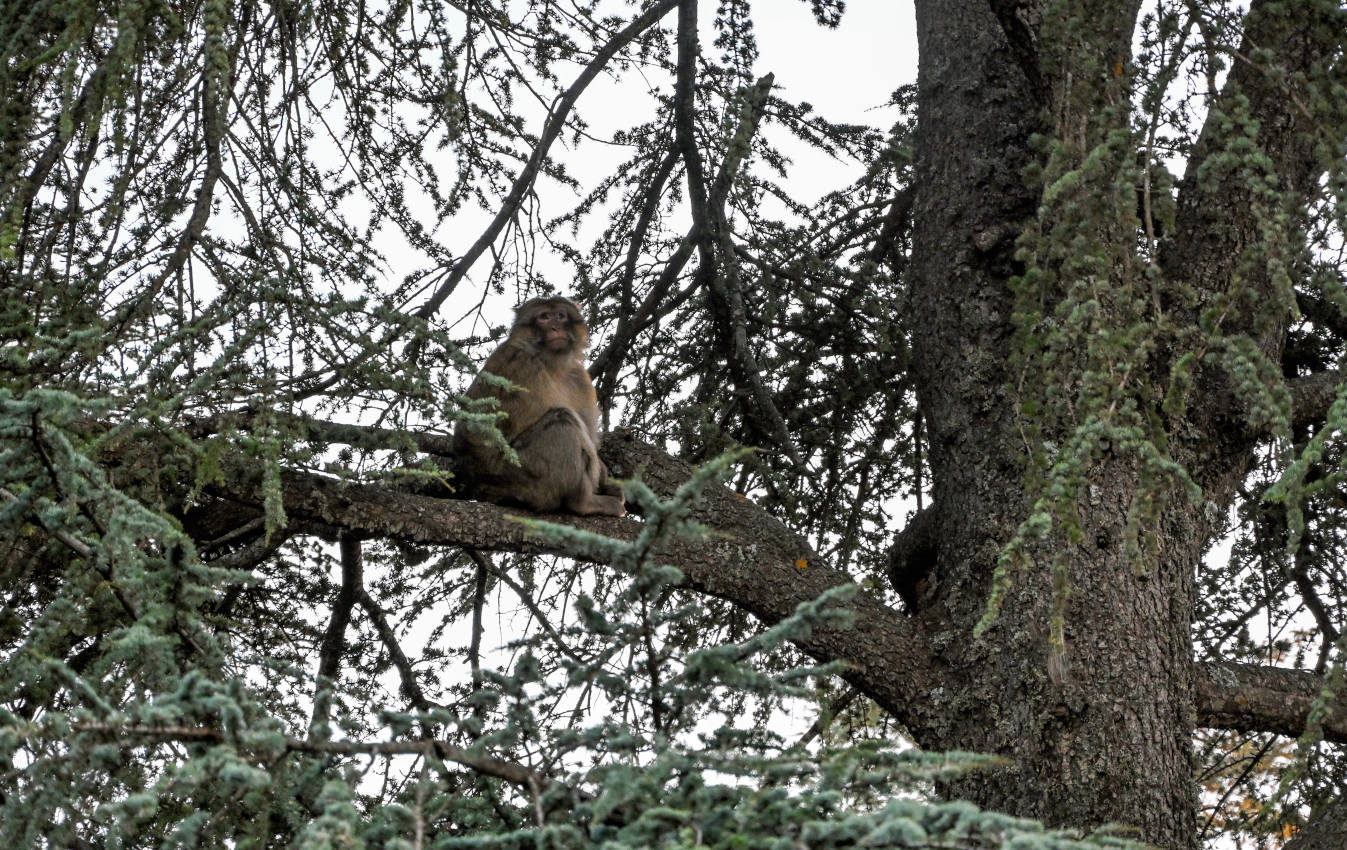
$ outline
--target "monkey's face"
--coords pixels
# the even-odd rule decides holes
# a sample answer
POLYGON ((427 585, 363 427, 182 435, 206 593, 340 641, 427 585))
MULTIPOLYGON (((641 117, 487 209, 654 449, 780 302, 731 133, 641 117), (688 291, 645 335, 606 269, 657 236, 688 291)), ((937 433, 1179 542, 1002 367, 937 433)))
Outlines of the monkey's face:
POLYGON ((523 342, 535 353, 562 356, 583 352, 588 347, 588 335, 586 326, 577 306, 565 297, 534 298, 520 306, 516 314, 516 321, 512 335, 523 342))
POLYGON ((574 341, 570 326, 572 321, 566 310, 560 306, 543 307, 537 314, 533 323, 542 346, 549 351, 557 353, 565 353, 573 347, 574 341))

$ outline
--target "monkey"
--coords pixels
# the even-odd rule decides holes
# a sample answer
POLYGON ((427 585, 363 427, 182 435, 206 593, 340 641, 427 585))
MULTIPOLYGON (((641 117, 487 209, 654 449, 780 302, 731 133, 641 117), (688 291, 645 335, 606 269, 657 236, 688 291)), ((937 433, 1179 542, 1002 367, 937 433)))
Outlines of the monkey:
POLYGON ((519 459, 515 466, 478 427, 462 421, 456 426, 453 446, 458 472, 466 481, 468 495, 495 503, 518 504, 537 512, 565 510, 580 515, 626 516, 621 490, 598 456, 598 397, 582 359, 590 341, 587 327, 575 302, 560 296, 530 299, 518 307, 509 337, 491 354, 466 393, 469 399, 494 398, 505 416, 497 426, 519 459), (507 389, 482 377, 487 373, 507 380, 516 387, 507 389))

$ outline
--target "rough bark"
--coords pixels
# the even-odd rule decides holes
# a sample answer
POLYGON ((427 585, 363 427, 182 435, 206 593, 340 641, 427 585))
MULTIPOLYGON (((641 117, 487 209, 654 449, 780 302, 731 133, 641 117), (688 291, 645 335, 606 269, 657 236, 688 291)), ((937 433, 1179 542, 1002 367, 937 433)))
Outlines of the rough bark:
MULTIPOLYGON (((1043 95, 1055 106, 1094 96, 1097 109, 1117 94, 1111 71, 1128 59, 1135 5, 1096 3, 1081 22, 1071 55, 1048 56, 1036 49, 1039 21, 1034 3, 991 8, 975 2, 918 2, 919 80, 913 297, 914 312, 933 321, 913 321, 918 396, 928 425, 940 547, 929 600, 917 615, 932 636, 938 662, 962 675, 964 686, 943 696, 944 725, 917 737, 922 746, 996 752, 1009 758, 1008 768, 956 783, 951 792, 988 806, 1066 826, 1129 825, 1146 840, 1171 848, 1195 847, 1196 831, 1190 740, 1193 721, 1190 625, 1193 562, 1200 548, 1181 535, 1170 558, 1139 571, 1128 557, 1123 529, 1139 477, 1134 460, 1104 454, 1088 472, 1090 497, 1079 513, 1084 542, 1067 552, 1035 551, 1030 565, 1020 570, 995 624, 977 640, 968 639, 986 606, 998 557, 1030 510, 1026 492, 1026 447, 1012 393, 1012 276, 1017 273, 1013 240, 1034 214, 1038 196, 1021 175, 1033 156, 1030 134, 1052 131, 1043 95), (1048 562, 1065 557, 1072 595, 1066 614, 1064 649, 1049 645, 1049 619, 1054 592, 1048 562)), ((1106 130, 1085 124, 1081 148, 1096 144, 1106 130)), ((1174 517, 1167 532, 1192 535, 1191 518, 1174 517)))
MULTIPOLYGON (((967 639, 985 610, 998 558, 1032 508, 1026 490, 1027 453, 1037 448, 1021 429, 1015 358, 1035 357, 1015 347, 1012 279, 1018 272, 1013 238, 1038 214, 1038 193, 1022 176, 1036 155, 1030 137, 1038 132, 1080 152, 1108 152, 1109 133, 1126 130, 1124 77, 1138 5, 1094 3, 1071 22, 1042 19, 1043 3, 917 2, 920 55, 912 273, 914 374, 930 440, 935 516, 924 518, 923 535, 939 542, 934 568, 924 580, 916 618, 931 637, 936 663, 962 676, 964 687, 943 696, 944 726, 914 731, 922 746, 999 752, 1010 759, 1009 769, 958 783, 953 792, 989 806, 1063 825, 1127 824, 1160 847, 1191 848, 1197 839, 1189 736, 1199 717, 1233 725, 1268 723, 1275 710, 1253 689, 1228 688, 1241 677, 1229 668, 1198 669, 1190 661, 1194 579, 1203 546, 1250 465, 1254 439, 1226 382, 1214 369, 1201 372, 1183 417, 1166 424, 1172 453, 1204 490, 1199 505, 1169 487, 1157 530, 1165 544, 1141 556, 1127 546, 1127 512, 1144 485, 1141 463, 1106 444, 1088 459, 1078 500, 1079 542, 1032 545, 993 626, 977 640, 967 639), (1050 604, 1068 586, 1064 647, 1049 640, 1050 604), (1054 580, 1051 563, 1065 568, 1054 580)), ((1269 236, 1249 169, 1228 168, 1185 179, 1173 236, 1161 258, 1170 289, 1162 298, 1179 353, 1199 337, 1199 315, 1223 292, 1237 301, 1221 332, 1246 335, 1276 363, 1288 318, 1270 281, 1251 280, 1241 251, 1269 236)), ((1317 174, 1304 116, 1275 80, 1246 58, 1257 54, 1296 72, 1325 61, 1340 39, 1332 26, 1302 26, 1279 5, 1262 1, 1248 15, 1245 45, 1193 153, 1190 176, 1231 144, 1225 117, 1239 108, 1259 126, 1256 140, 1288 208, 1295 209, 1317 174)), ((1125 223, 1087 236, 1125 256, 1136 231, 1125 223)), ((1064 445, 1071 421, 1036 421, 1044 439, 1064 445)), ((1298 399, 1304 409, 1323 405, 1322 386, 1305 387, 1298 399)), ((1163 387, 1169 363, 1157 362, 1148 379, 1163 387)), ((911 560, 895 549, 895 576, 911 560)), ((1044 299, 1065 297, 1049 285, 1044 299)), ((1115 167, 1126 174, 1125 149, 1115 167)))
POLYGON ((1315 809, 1306 827, 1285 846, 1284 850, 1340 850, 1347 845, 1347 805, 1339 799, 1315 809))

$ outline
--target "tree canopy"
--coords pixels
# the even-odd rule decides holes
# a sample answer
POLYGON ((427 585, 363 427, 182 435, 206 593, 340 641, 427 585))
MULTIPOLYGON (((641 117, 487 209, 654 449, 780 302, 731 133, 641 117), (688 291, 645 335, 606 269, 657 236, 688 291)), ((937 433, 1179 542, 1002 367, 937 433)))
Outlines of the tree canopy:
MULTIPOLYGON (((1343 646, 1347 299, 1347 8, 1335 0, 1139 3, 917 0, 918 79, 885 81, 892 95, 863 117, 797 101, 760 60, 755 18, 779 13, 777 4, 686 0, 32 0, 0 7, 0 561, 0 835, 21 847, 1123 847, 1341 847, 1347 840, 1343 646), (493 417, 461 395, 518 301, 557 291, 579 300, 589 323, 608 467, 624 481, 633 518, 542 517, 455 497, 454 423, 493 417), (817 197, 794 158, 832 156, 846 177, 817 197)), ((844 20, 843 0, 808 0, 819 28, 844 20)))

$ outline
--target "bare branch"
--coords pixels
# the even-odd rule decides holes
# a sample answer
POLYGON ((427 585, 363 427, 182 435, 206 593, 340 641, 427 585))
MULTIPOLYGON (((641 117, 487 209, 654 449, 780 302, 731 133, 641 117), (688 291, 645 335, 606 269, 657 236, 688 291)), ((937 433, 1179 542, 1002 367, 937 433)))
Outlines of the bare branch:
POLYGON ((445 279, 415 315, 428 320, 455 289, 481 254, 491 245, 518 211, 534 182, 550 147, 564 127, 570 112, 579 96, 614 56, 652 26, 677 5, 678 0, 659 0, 616 34, 598 50, 595 56, 571 86, 559 96, 525 166, 516 178, 498 213, 474 244, 455 263, 445 279))
POLYGON ((476 566, 476 570, 471 630, 471 638, 468 654, 470 664, 473 692, 478 691, 482 685, 482 679, 480 653, 483 628, 482 621, 488 573, 492 570, 489 560, 479 552, 469 549, 467 553, 476 566))
POLYGON ((341 656, 345 646, 345 630, 350 620, 351 612, 363 585, 363 559, 359 540, 349 535, 342 535, 340 543, 342 582, 334 600, 331 616, 320 647, 318 669, 316 679, 317 692, 310 726, 311 732, 326 723, 331 703, 329 689, 339 673, 341 656))
MULTIPOLYGON (((547 788, 554 780, 540 776, 522 765, 478 754, 439 740, 372 742, 342 741, 323 741, 285 738, 284 752, 320 754, 392 756, 404 754, 430 756, 461 765, 483 774, 495 777, 525 789, 547 788)), ((72 723, 71 728, 77 732, 100 734, 121 738, 139 738, 156 741, 174 741, 216 743, 231 741, 237 746, 241 743, 217 730, 205 727, 171 726, 127 726, 103 723, 72 723)), ((260 747, 254 750, 243 748, 243 752, 261 760, 269 760, 272 755, 260 747)), ((135 742, 124 746, 139 746, 135 742)))
POLYGON ((823 733, 836 717, 850 705, 861 693, 855 688, 849 686, 841 695, 836 698, 822 711, 820 715, 794 746, 798 748, 804 747, 823 733))
MULTIPOLYGON (((617 287, 620 294, 618 321, 612 340, 601 355, 602 363, 597 358, 590 368, 591 374, 599 377, 598 388, 602 406, 606 410, 610 406, 618 372, 633 334, 632 327, 640 322, 642 316, 632 313, 631 296, 637 265, 646 236, 659 204, 663 189, 671 175, 678 158, 676 151, 669 151, 663 158, 656 170, 646 191, 645 199, 629 243, 622 275, 617 287)), ((665 284, 663 289, 667 291, 669 284, 665 284)))
POLYGON ((418 711, 427 712, 433 708, 416 679, 415 672, 410 661, 401 647, 396 635, 383 611, 362 586, 357 592, 357 600, 370 618, 375 627, 399 674, 401 692, 418 711))

